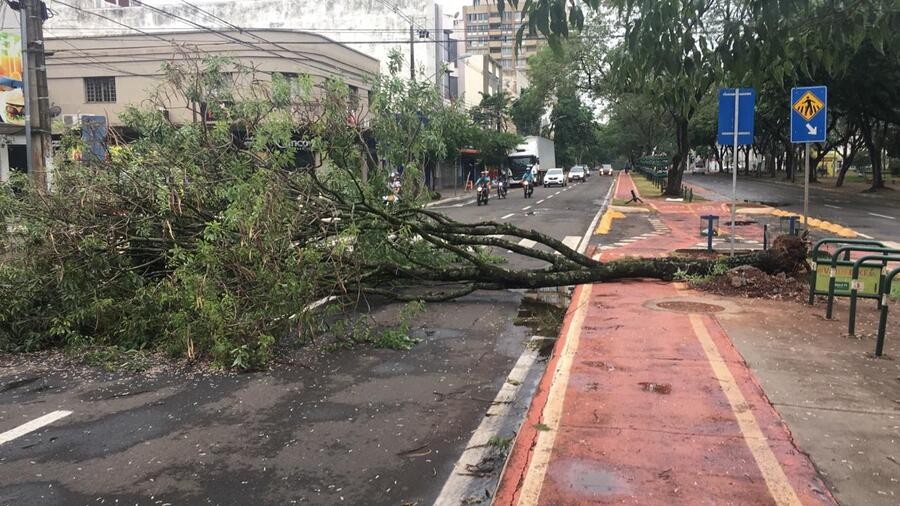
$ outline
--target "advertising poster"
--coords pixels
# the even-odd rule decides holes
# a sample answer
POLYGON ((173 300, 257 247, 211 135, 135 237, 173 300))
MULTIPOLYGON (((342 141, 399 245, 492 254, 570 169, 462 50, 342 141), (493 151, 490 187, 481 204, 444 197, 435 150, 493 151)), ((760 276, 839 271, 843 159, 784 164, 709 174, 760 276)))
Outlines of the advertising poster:
POLYGON ((25 120, 22 67, 22 51, 20 34, 7 31, 0 31, 0 119, 2 123, 18 125, 25 125, 25 120))

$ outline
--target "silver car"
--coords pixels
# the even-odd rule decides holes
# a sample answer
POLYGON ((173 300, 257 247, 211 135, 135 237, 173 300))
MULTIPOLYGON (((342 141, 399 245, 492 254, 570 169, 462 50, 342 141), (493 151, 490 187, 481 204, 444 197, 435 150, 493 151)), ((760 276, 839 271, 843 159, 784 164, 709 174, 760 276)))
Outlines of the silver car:
POLYGON ((573 166, 570 170, 568 174, 568 179, 572 181, 577 181, 584 182, 586 179, 586 173, 585 169, 581 166, 573 166))
POLYGON ((545 173, 543 180, 543 185, 545 188, 552 185, 567 186, 567 178, 562 168, 551 168, 545 173))
POLYGON ((611 164, 602 164, 600 171, 601 176, 602 175, 613 175, 613 168, 611 164))

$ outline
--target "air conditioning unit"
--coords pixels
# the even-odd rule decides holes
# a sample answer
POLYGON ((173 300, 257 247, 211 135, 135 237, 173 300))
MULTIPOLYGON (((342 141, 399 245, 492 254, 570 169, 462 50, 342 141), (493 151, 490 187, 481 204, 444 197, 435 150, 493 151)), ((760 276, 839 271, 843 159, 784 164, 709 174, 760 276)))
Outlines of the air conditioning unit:
POLYGON ((79 114, 65 114, 61 116, 65 127, 69 128, 73 128, 80 125, 81 117, 79 114))

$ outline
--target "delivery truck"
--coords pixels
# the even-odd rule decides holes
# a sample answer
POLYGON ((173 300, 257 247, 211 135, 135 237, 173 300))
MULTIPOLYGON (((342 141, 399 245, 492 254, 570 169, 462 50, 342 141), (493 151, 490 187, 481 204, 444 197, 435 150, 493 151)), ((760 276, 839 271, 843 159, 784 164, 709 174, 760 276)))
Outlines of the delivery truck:
POLYGON ((535 177, 538 184, 542 179, 543 175, 548 169, 556 167, 555 152, 555 147, 552 140, 537 136, 527 136, 522 143, 509 153, 510 183, 514 185, 521 185, 523 174, 528 170, 532 170, 533 165, 538 164, 539 172, 535 177))

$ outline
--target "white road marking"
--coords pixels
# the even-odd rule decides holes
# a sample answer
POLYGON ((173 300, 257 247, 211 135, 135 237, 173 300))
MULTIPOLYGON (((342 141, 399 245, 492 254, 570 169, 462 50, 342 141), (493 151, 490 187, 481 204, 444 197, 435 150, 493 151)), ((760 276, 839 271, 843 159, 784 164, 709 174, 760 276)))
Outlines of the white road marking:
POLYGON ((526 211, 530 209, 531 209, 532 206, 527 206, 523 208, 522 207, 522 211, 526 211))
POLYGON ((18 438, 43 427, 72 414, 72 411, 59 410, 49 413, 10 430, 0 434, 0 445, 18 438))
POLYGON ((528 239, 522 239, 518 244, 523 247, 527 248, 531 248, 537 244, 536 241, 535 241, 528 239))
POLYGON ((835 209, 841 209, 841 207, 839 206, 832 205, 828 204, 824 204, 825 207, 827 207, 835 209))
POLYGON ((887 219, 893 220, 897 219, 895 217, 879 214, 877 213, 867 212, 869 215, 887 219))
POLYGON ((513 214, 515 213, 510 213, 500 218, 503 220, 507 219, 515 215, 513 214))
POLYGON ((544 201, 544 199, 537 201, 537 204, 542 204, 544 201))
POLYGON ((580 236, 567 236, 562 240, 563 244, 573 249, 577 248, 581 238, 580 236))
POLYGON ((873 237, 869 235, 857 232, 857 236, 858 235, 863 238, 868 239, 873 239, 873 237))
POLYGON ((545 198, 548 200, 554 197, 556 195, 554 194, 555 195, 550 195, 547 197, 545 198))

